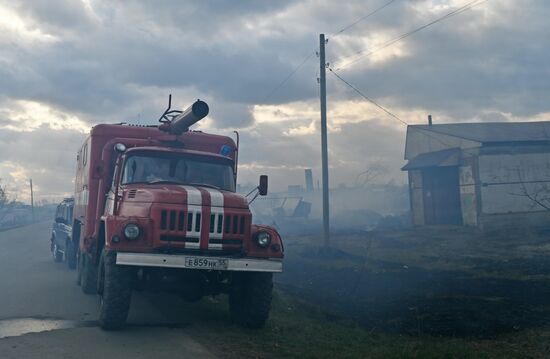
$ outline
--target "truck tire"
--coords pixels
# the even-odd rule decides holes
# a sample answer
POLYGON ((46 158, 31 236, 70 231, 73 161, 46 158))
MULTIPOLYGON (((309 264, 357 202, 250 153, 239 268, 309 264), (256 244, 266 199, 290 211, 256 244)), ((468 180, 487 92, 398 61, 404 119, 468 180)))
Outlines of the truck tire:
POLYGON ((99 272, 97 287, 98 294, 100 295, 100 308, 99 319, 100 327, 105 330, 114 330, 121 329, 125 325, 130 307, 132 290, 131 281, 132 283, 132 267, 116 265, 116 252, 104 250, 100 259, 99 272))
POLYGON ((76 284, 79 286, 81 286, 81 279, 83 268, 83 263, 81 259, 81 255, 80 251, 77 251, 77 259, 76 257, 77 265, 77 269, 76 284))
POLYGON ((80 283, 82 291, 86 294, 97 294, 97 267, 93 262, 88 254, 84 253, 80 253, 81 268, 80 279, 80 283))
POLYGON ((63 259, 63 252, 60 251, 57 245, 54 240, 52 247, 52 254, 55 262, 57 263, 62 261, 63 259))
POLYGON ((65 260, 67 265, 69 269, 73 270, 75 269, 77 265, 76 246, 75 246, 73 241, 69 238, 66 243, 65 252, 65 260))
POLYGON ((272 280, 272 273, 265 273, 252 272, 248 273, 235 273, 233 276, 229 295, 230 313, 233 321, 244 327, 251 328, 260 328, 264 326, 268 318, 271 306, 273 285, 272 280))

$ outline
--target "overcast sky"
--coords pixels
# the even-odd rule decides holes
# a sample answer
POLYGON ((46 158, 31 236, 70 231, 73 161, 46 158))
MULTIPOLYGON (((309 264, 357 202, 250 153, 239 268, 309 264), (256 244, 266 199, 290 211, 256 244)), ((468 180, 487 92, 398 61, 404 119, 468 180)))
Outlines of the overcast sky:
MULTIPOLYGON (((325 0, 285 1, 176 1, 0 0, 0 178, 20 200, 28 200, 27 180, 32 177, 38 199, 56 199, 72 192, 76 150, 93 124, 123 122, 153 125, 165 107, 170 92, 177 107, 186 107, 198 98, 208 101, 212 114, 197 127, 205 131, 231 135, 233 130, 241 132, 240 183, 256 182, 259 174, 269 174, 272 189, 284 189, 289 184, 303 184, 303 168, 312 168, 316 181, 320 175, 318 75, 318 59, 314 54, 281 88, 274 90, 318 45, 318 33, 328 34, 327 59, 340 75, 408 123, 425 123, 428 114, 433 114, 435 123, 477 121, 522 121, 550 119, 550 69, 548 65, 550 49, 550 2, 542 0, 491 0, 419 32, 369 56, 364 56, 385 42, 436 19, 472 0, 395 0, 387 7, 335 36, 337 32, 389 1, 388 0, 336 1, 325 0)), ((402 172, 405 126, 369 104, 331 74, 327 74, 331 185, 354 184, 359 173, 376 164, 386 169, 378 181, 406 181, 402 172)))

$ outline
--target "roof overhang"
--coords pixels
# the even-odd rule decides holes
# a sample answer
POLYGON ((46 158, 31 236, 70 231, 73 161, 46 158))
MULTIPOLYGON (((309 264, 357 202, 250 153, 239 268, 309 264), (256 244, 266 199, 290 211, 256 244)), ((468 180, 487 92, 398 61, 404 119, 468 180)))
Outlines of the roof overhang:
POLYGON ((451 148, 449 149, 419 154, 408 162, 401 170, 406 171, 428 168, 429 167, 457 166, 459 165, 460 155, 460 148, 451 148))

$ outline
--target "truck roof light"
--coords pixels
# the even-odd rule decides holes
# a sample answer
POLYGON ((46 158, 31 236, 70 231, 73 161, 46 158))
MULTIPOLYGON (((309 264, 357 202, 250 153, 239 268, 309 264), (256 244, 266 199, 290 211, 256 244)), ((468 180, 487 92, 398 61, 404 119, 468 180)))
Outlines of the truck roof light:
POLYGON ((220 154, 224 156, 229 157, 233 152, 233 148, 231 146, 227 145, 223 145, 220 150, 220 154))
POLYGON ((125 145, 121 143, 117 143, 114 147, 115 151, 116 151, 120 153, 124 153, 126 151, 126 147, 125 145))

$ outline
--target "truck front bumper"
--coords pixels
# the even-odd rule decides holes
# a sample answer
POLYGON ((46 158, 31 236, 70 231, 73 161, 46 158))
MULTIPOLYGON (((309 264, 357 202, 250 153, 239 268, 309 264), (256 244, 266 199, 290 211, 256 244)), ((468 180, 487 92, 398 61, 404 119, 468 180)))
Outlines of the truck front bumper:
POLYGON ((282 260, 270 259, 237 258, 225 257, 207 257, 188 255, 158 254, 150 253, 139 253, 117 252, 116 264, 121 265, 152 267, 179 268, 213 270, 236 271, 265 272, 282 272, 282 260))

